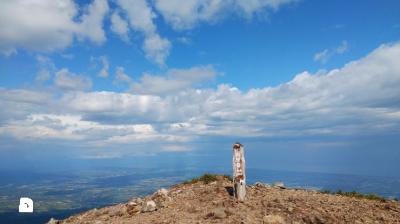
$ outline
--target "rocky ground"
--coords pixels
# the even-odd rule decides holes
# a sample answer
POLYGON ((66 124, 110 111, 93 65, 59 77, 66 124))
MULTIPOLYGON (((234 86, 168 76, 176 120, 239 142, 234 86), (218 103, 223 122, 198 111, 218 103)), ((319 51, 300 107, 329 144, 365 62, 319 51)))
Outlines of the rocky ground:
POLYGON ((281 185, 277 186, 272 186, 260 183, 247 187, 247 198, 245 202, 237 202, 232 195, 232 184, 226 177, 218 176, 216 181, 206 184, 201 181, 173 186, 170 190, 162 189, 149 196, 142 198, 134 198, 126 203, 108 207, 91 210, 68 218, 64 220, 49 220, 50 224, 59 223, 92 223, 96 224, 107 223, 141 223, 217 223, 278 223, 359 223, 400 223, 400 203, 393 200, 374 200, 322 193, 310 190, 288 189, 281 185))

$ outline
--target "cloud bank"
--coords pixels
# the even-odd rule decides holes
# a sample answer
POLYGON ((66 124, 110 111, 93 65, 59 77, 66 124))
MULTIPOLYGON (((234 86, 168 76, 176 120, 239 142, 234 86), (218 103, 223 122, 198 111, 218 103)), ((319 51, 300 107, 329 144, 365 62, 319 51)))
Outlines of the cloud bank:
POLYGON ((133 92, 125 93, 101 91, 83 92, 90 85, 65 69, 60 70, 55 76, 55 85, 69 91, 58 92, 23 89, 0 89, 0 105, 2 109, 0 113, 0 137, 37 142, 53 139, 69 144, 77 144, 95 147, 131 146, 137 144, 167 144, 170 150, 178 150, 177 145, 188 144, 199 139, 206 140, 213 137, 264 138, 283 138, 321 136, 345 136, 372 135, 382 133, 398 133, 400 129, 400 65, 397 60, 400 56, 400 43, 381 45, 365 57, 324 73, 319 72, 315 74, 304 72, 297 75, 290 81, 277 86, 243 91, 228 84, 221 84, 214 88, 197 88, 194 83, 212 79, 218 73, 210 66, 200 66, 185 70, 171 69, 164 78, 153 75, 145 75, 137 82, 133 80, 120 67, 120 80, 129 80, 133 92))

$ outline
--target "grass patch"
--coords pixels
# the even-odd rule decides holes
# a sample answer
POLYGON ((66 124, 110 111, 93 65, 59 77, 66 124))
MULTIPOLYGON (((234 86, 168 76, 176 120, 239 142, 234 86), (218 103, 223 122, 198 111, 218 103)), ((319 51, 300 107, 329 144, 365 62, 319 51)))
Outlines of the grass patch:
POLYGON ((386 201, 386 199, 385 198, 380 196, 376 194, 365 194, 358 192, 355 191, 347 192, 341 190, 335 191, 324 190, 320 192, 326 194, 340 195, 350 197, 367 199, 372 200, 386 201))
POLYGON ((208 173, 205 174, 199 177, 193 178, 190 180, 184 181, 183 184, 193 184, 199 182, 204 182, 202 183, 207 184, 218 180, 219 178, 217 177, 222 177, 226 179, 231 181, 233 179, 228 175, 220 175, 208 173))

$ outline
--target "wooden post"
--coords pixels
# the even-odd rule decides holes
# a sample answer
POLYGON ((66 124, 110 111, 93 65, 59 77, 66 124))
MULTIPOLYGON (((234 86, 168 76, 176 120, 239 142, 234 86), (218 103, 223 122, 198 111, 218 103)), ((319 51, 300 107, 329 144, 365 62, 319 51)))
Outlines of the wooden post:
POLYGON ((233 181, 234 195, 239 201, 243 201, 245 200, 246 190, 246 185, 245 166, 244 149, 243 145, 239 143, 235 143, 233 146, 233 181))

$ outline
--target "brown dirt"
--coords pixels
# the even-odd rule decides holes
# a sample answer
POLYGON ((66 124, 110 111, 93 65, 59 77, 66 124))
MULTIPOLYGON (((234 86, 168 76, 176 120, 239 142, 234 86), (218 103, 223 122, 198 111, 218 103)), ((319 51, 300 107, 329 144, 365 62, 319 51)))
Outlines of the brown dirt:
POLYGON ((237 202, 230 194, 232 183, 220 176, 218 181, 207 184, 201 182, 192 184, 183 184, 172 187, 167 194, 159 192, 140 199, 133 199, 126 203, 88 211, 68 218, 61 221, 56 221, 52 223, 93 223, 97 224, 106 223, 127 224, 140 223, 185 223, 243 223, 247 224, 252 223, 340 223, 400 223, 400 203, 392 200, 383 201, 349 197, 345 196, 325 194, 310 190, 286 189, 259 184, 247 187, 246 202, 237 202), (152 199, 157 205, 156 211, 148 212, 142 212, 142 204, 152 199))

